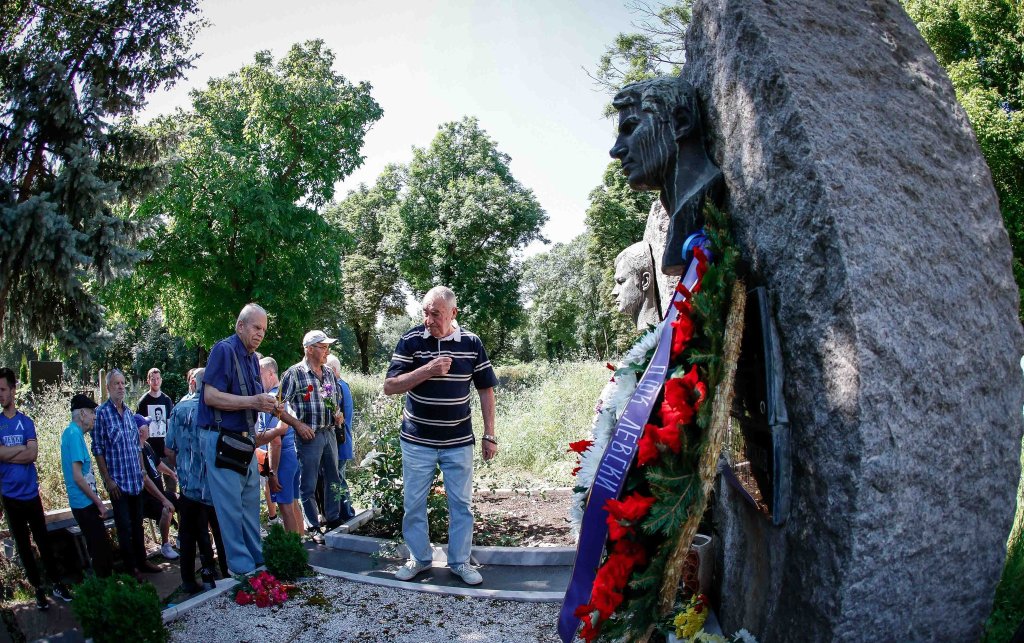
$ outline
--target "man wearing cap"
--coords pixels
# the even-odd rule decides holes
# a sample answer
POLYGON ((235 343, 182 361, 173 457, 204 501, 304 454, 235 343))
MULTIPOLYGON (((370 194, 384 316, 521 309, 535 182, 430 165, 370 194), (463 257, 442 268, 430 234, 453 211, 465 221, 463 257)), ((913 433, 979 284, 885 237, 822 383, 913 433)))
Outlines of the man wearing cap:
POLYGON ((95 477, 92 471, 91 458, 84 436, 94 428, 97 404, 86 395, 77 394, 71 400, 71 422, 61 435, 60 449, 63 475, 70 508, 84 538, 94 572, 101 577, 110 576, 112 569, 112 551, 104 521, 106 507, 97 492, 95 477))
POLYGON ((15 545, 29 581, 36 590, 36 606, 42 612, 49 608, 47 595, 43 587, 32 549, 30 537, 34 540, 49 579, 53 585, 53 595, 65 601, 73 600, 70 591, 60 580, 59 571, 48 538, 43 507, 39 496, 38 474, 35 464, 38 452, 37 437, 34 423, 29 417, 17 410, 15 403, 16 377, 12 368, 0 368, 0 466, 0 496, 15 545))
POLYGON ((258 358, 255 352, 264 338, 268 324, 266 311, 255 303, 244 306, 236 321, 235 334, 217 343, 210 352, 200 393, 197 425, 202 429, 202 451, 207 467, 207 484, 212 498, 225 547, 229 570, 235 574, 247 574, 263 563, 259 526, 259 494, 260 476, 253 456, 256 418, 259 412, 275 413, 301 434, 311 432, 305 424, 286 413, 275 397, 264 392, 261 382, 258 358), (218 457, 218 443, 229 457, 223 459, 218 457), (241 474, 237 467, 244 467, 241 474), (247 450, 248 457, 241 456, 247 450))
POLYGON ((341 483, 338 464, 338 448, 334 426, 344 426, 343 400, 340 388, 332 370, 324 367, 331 346, 336 340, 329 337, 321 330, 311 330, 303 338, 304 359, 287 370, 282 379, 280 393, 282 400, 294 409, 296 416, 312 430, 307 433, 295 427, 300 439, 297 444, 300 472, 300 492, 303 510, 307 524, 307 533, 315 540, 322 541, 319 517, 315 497, 318 472, 322 469, 325 483, 325 515, 327 529, 333 529, 341 524, 341 483))

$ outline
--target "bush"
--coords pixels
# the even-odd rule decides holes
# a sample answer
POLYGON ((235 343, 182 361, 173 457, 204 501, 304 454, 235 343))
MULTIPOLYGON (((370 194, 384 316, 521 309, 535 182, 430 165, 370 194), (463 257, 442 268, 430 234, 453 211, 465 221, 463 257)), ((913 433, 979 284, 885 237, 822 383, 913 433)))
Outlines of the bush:
POLYGON ((169 638, 162 622, 159 597, 154 586, 148 583, 140 583, 130 576, 123 574, 117 574, 107 578, 90 577, 77 587, 72 607, 74 615, 83 628, 85 636, 99 643, 121 643, 125 641, 164 642, 169 638))
MULTIPOLYGON (((357 500, 379 511, 374 523, 375 533, 385 537, 399 537, 402 532, 403 504, 403 490, 401 448, 399 436, 403 405, 403 397, 379 395, 362 414, 364 433, 369 436, 371 449, 358 468, 353 470, 349 481, 357 500)), ((448 519, 447 500, 444 494, 438 491, 439 471, 432 483, 427 505, 430 539, 434 542, 447 542, 447 525, 448 519)))
POLYGON ((282 581, 293 581, 307 574, 308 567, 308 551, 304 548, 299 534, 287 531, 280 525, 270 525, 270 530, 263 544, 264 561, 268 570, 273 576, 282 581))

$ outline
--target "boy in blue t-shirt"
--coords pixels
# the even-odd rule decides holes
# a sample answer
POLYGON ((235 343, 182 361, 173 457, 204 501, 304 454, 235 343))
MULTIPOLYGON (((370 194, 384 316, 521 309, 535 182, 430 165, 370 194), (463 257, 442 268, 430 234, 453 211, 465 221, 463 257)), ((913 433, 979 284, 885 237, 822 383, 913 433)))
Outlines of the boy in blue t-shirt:
POLYGON ((17 549, 29 581, 36 589, 36 605, 39 610, 49 609, 47 594, 43 587, 31 546, 30 535, 38 548, 55 596, 67 602, 73 598, 70 591, 60 580, 57 565, 48 541, 44 512, 39 494, 38 479, 35 463, 37 456, 37 442, 34 422, 15 408, 16 376, 11 368, 0 368, 0 488, 0 496, 17 549))

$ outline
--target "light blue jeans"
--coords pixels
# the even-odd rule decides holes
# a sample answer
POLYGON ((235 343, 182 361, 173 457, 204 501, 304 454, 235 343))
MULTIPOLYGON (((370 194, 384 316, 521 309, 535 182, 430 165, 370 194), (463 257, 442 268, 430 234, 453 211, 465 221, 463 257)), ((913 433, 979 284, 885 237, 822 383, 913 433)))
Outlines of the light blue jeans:
POLYGON ((435 449, 402 441, 404 510, 403 525, 403 536, 412 555, 422 565, 432 561, 427 518, 427 498, 434 476, 436 467, 440 466, 448 502, 449 522, 448 565, 453 566, 469 561, 472 545, 473 519, 471 508, 473 465, 473 445, 448 449, 435 449))
POLYGON ((307 442, 296 436, 297 452, 300 470, 300 488, 302 508, 307 524, 315 527, 320 525, 315 495, 318 475, 322 469, 325 483, 324 504, 325 517, 329 523, 338 520, 340 511, 340 502, 336 494, 341 482, 338 464, 338 453, 337 442, 332 428, 316 430, 313 440, 307 442))
POLYGON ((236 574, 248 574, 264 563, 259 528, 260 494, 260 480, 255 455, 245 476, 229 469, 219 468, 214 464, 216 460, 216 442, 218 435, 217 431, 199 430, 202 437, 202 452, 207 464, 207 481, 216 513, 230 571, 236 574))

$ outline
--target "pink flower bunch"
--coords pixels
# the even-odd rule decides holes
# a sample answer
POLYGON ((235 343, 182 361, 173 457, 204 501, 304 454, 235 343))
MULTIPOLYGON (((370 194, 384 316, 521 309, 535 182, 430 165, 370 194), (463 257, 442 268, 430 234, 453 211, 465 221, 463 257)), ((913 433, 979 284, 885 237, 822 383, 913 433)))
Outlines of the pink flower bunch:
POLYGON ((289 586, 282 583, 265 570, 256 576, 249 578, 238 591, 235 597, 235 602, 239 605, 245 605, 254 604, 260 608, 283 604, 288 598, 288 592, 289 586))

